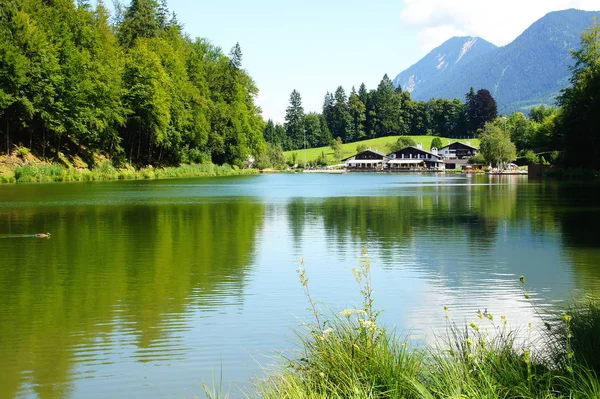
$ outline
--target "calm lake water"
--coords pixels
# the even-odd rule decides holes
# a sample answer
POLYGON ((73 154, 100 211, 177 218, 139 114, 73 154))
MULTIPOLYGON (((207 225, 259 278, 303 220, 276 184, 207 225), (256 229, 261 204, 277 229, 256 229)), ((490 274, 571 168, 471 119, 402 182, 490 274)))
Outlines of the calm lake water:
POLYGON ((262 374, 261 368, 274 363, 277 351, 295 347, 294 329, 311 320, 296 271, 303 257, 313 296, 322 302, 324 311, 337 312, 361 302, 351 269, 356 266, 365 246, 371 259, 376 308, 383 309, 382 322, 421 343, 445 325, 443 306, 449 306, 451 318, 460 323, 474 319, 478 309, 506 315, 514 328, 538 322, 532 304, 540 309, 587 292, 600 292, 600 190, 594 186, 528 180, 517 176, 462 177, 408 174, 282 175, 153 181, 0 186, 0 397, 78 398, 189 397, 202 394, 201 382, 222 378, 235 397, 240 396, 237 387, 262 374), (533 300, 525 300, 518 280, 524 274, 533 300), (33 233, 52 232, 51 239, 34 238, 33 233))

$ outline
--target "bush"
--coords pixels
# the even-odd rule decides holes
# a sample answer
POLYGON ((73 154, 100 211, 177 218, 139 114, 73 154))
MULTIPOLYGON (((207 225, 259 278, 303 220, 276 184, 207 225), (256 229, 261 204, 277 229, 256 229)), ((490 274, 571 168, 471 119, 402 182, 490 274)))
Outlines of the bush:
POLYGON ((477 154, 469 159, 468 162, 470 164, 485 164, 485 157, 480 153, 477 154))
POLYGON ((396 142, 390 145, 390 153, 393 152, 399 151, 405 148, 412 146, 416 146, 416 144, 414 140, 410 137, 406 136, 400 136, 396 142))
POLYGON ((326 155, 323 150, 318 158, 314 161, 316 165, 321 166, 325 166, 328 164, 328 160, 326 155))
POLYGON ((30 149, 21 145, 17 146, 15 146, 16 155, 21 158, 25 158, 31 153, 30 149))
POLYGON ((537 164, 540 162, 540 158, 535 152, 531 150, 527 150, 523 155, 519 161, 520 164, 528 165, 537 164))
POLYGON ((431 149, 435 148, 439 149, 443 147, 443 145, 442 140, 438 137, 434 137, 431 143, 431 149))

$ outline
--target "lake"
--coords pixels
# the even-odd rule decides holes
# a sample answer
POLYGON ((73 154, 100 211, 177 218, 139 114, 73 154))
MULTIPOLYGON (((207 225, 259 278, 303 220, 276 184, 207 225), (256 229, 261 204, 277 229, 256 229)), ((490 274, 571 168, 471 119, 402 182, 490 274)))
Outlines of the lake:
POLYGON ((473 320, 478 309, 505 315, 513 328, 540 323, 536 312, 579 295, 600 290, 600 190, 597 185, 535 181, 519 176, 461 176, 357 173, 344 175, 310 174, 282 174, 239 177, 93 183, 67 183, 0 186, 0 398, 27 397, 52 398, 176 398, 202 396, 201 384, 222 378, 234 397, 241 397, 239 389, 278 360, 277 353, 296 347, 295 332, 312 319, 296 270, 303 259, 313 297, 320 301, 321 311, 334 313, 359 304, 361 299, 352 272, 365 248, 371 261, 375 303, 384 324, 418 343, 433 339, 445 327, 444 306, 448 306, 451 319, 459 323, 473 320), (531 299, 525 300, 518 276, 525 275, 531 299), (33 237, 40 232, 51 232, 49 240, 33 237))

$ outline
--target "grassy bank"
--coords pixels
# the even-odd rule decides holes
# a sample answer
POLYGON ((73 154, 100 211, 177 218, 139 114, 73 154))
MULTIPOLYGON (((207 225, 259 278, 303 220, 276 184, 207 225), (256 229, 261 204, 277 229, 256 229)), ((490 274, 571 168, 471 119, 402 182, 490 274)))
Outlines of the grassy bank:
POLYGON ((70 168, 56 164, 44 164, 19 166, 9 169, 5 169, 0 175, 0 183, 62 182, 74 182, 120 180, 162 179, 169 178, 222 176, 247 175, 259 173, 254 169, 241 169, 227 165, 199 164, 182 165, 177 167, 154 168, 150 167, 139 169, 129 168, 117 169, 110 162, 106 162, 101 165, 92 169, 70 168))
MULTIPOLYGON (((355 154, 357 146, 362 145, 386 153, 388 152, 388 146, 397 141, 400 136, 389 136, 372 139, 359 141, 351 143, 342 144, 343 152, 343 158, 349 157, 355 154)), ((325 147, 312 148, 306 150, 306 158, 308 162, 314 161, 318 159, 322 152, 326 155, 328 161, 331 165, 338 162, 334 159, 334 153, 331 147, 327 146, 325 147)), ((424 149, 429 150, 431 147, 431 143, 435 136, 408 136, 417 143, 422 143, 424 149)), ((298 162, 304 163, 304 149, 283 152, 288 160, 295 152, 298 162)), ((479 147, 479 139, 470 139, 471 145, 479 147)), ((453 142, 457 139, 440 138, 444 146, 448 141, 453 142)), ((460 139, 457 141, 464 142, 469 141, 466 139, 460 139)))
MULTIPOLYGON (((509 330, 506 316, 478 313, 469 325, 459 328, 448 321, 451 309, 445 308, 447 328, 445 337, 426 347, 412 348, 409 342, 382 328, 377 321, 379 313, 374 311, 368 259, 365 259, 358 270, 353 270, 364 299, 360 309, 349 309, 327 318, 319 313, 315 302, 310 295, 307 278, 302 270, 299 276, 316 320, 308 328, 306 333, 300 333, 300 349, 296 356, 285 360, 285 364, 254 384, 250 391, 244 393, 250 398, 297 399, 354 398, 358 399, 411 398, 431 399, 452 398, 460 399, 515 398, 600 398, 600 361, 600 302, 592 300, 544 317, 546 324, 542 331, 535 331, 530 327, 521 333, 509 330)), ((207 397, 228 397, 218 391, 206 389, 207 397)))

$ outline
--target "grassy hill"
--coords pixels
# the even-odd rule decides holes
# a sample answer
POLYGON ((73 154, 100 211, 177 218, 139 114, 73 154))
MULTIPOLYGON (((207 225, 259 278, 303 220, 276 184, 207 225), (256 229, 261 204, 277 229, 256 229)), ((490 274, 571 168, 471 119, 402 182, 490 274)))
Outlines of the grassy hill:
MULTIPOLYGON (((387 153, 389 152, 389 145, 397 141, 400 136, 389 136, 343 144, 343 158, 349 157, 357 153, 356 149, 359 145, 363 145, 372 149, 387 153)), ((327 157, 329 164, 334 164, 338 163, 334 158, 334 154, 332 148, 328 146, 326 147, 311 148, 306 150, 306 159, 308 163, 315 161, 323 151, 327 157)), ((428 151, 431 147, 431 142, 436 136, 409 136, 417 143, 422 143, 424 149, 428 151)), ((304 149, 288 151, 284 153, 287 159, 291 158, 293 153, 296 153, 297 164, 303 164, 305 158, 304 149)), ((466 142, 467 139, 456 140, 456 139, 441 138, 443 144, 446 145, 448 141, 453 142, 455 141, 466 142)), ((479 147, 479 139, 470 139, 471 145, 479 147)))

